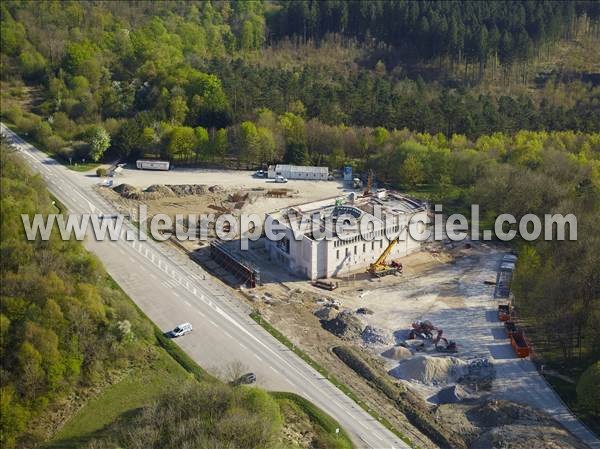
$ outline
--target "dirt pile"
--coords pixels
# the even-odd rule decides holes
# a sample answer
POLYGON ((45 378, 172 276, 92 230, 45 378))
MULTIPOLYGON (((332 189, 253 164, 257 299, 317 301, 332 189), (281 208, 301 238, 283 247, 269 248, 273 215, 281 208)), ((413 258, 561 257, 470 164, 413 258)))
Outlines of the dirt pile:
POLYGON ((491 429, 481 435, 470 444, 470 449, 488 449, 490 448, 499 449, 584 449, 588 447, 577 440, 563 428, 557 425, 549 426, 510 425, 491 429))
POLYGON ((351 340, 360 337, 363 329, 362 325, 359 319, 354 316, 352 312, 348 310, 346 310, 339 313, 334 319, 328 320, 321 320, 322 327, 333 334, 344 340, 351 340))
POLYGON ((123 197, 129 199, 139 200, 142 195, 142 191, 138 188, 128 184, 121 184, 113 188, 113 190, 123 197))
POLYGON ((468 372, 468 364, 458 358, 452 357, 442 357, 418 356, 402 362, 396 367, 388 372, 393 376, 400 379, 417 381, 425 384, 434 385, 455 382, 463 377, 468 372))
POLYGON ((163 186, 169 189, 177 196, 202 195, 207 193, 209 189, 207 185, 201 184, 186 184, 182 185, 169 185, 163 186))
POLYGON ((361 334, 362 339, 365 344, 372 345, 387 345, 391 343, 391 339, 387 332, 383 330, 370 325, 367 325, 364 329, 361 334))
POLYGON ((337 316, 338 312, 335 308, 325 306, 315 310, 314 315, 320 320, 327 321, 332 320, 337 316))
POLYGON ((491 448, 504 449, 565 449, 569 448, 582 449, 587 447, 578 441, 548 415, 531 407, 513 402, 501 400, 484 401, 480 400, 470 402, 448 403, 437 406, 435 414, 437 420, 447 424, 464 437, 469 444, 469 449, 487 449, 491 448))
POLYGON ((181 185, 168 185, 154 184, 143 190, 128 184, 121 184, 112 189, 125 198, 139 200, 147 200, 174 197, 181 197, 206 194, 209 191, 208 186, 195 184, 181 185))
POLYGON ((437 404, 452 404, 464 401, 472 400, 478 397, 466 388, 458 384, 441 389, 436 395, 428 399, 429 401, 437 404))
POLYGON ((479 436, 473 441, 470 447, 474 449, 501 448, 534 449, 551 448, 555 449, 582 448, 587 447, 579 442, 555 421, 547 415, 528 406, 507 401, 495 400, 475 406, 466 412, 466 416, 473 424, 481 429, 479 436))
POLYGON ((407 359, 411 357, 413 353, 408 348, 401 346, 394 346, 385 351, 381 354, 382 356, 390 359, 399 361, 407 359))

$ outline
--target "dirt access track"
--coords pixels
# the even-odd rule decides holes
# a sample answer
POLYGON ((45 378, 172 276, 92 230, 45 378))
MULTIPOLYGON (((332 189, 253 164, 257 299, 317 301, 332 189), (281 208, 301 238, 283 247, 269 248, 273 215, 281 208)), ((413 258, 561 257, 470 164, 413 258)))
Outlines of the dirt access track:
MULTIPOLYGON (((336 338, 324 337, 322 326, 314 312, 322 309, 323 297, 331 300, 340 311, 351 310, 363 329, 368 326, 369 331, 351 338, 351 343, 378 359, 389 372, 400 374, 397 378, 432 404, 436 404, 436 396, 441 390, 454 384, 456 380, 450 376, 446 379, 425 382, 402 375, 404 363, 380 355, 406 339, 412 322, 419 320, 429 320, 444 331, 444 336, 459 344, 455 364, 466 370, 475 359, 493 367, 491 380, 477 392, 477 398, 485 400, 508 400, 527 405, 546 413, 591 447, 600 447, 599 440, 577 420, 539 373, 530 359, 521 359, 516 356, 508 340, 502 323, 497 318, 497 302, 493 297, 494 286, 488 282, 495 280, 498 263, 507 250, 493 245, 472 243, 433 251, 416 253, 403 259, 405 270, 404 275, 373 279, 361 273, 340 281, 340 288, 330 292, 318 289, 301 280, 268 284, 257 291, 254 300, 265 303, 258 306, 274 325, 314 357, 328 363, 335 363, 326 354, 336 338), (360 309, 366 309, 369 313, 355 313, 360 309)), ((449 355, 425 351, 426 356, 447 359, 449 355)), ((423 353, 415 353, 412 357, 417 357, 423 353)))

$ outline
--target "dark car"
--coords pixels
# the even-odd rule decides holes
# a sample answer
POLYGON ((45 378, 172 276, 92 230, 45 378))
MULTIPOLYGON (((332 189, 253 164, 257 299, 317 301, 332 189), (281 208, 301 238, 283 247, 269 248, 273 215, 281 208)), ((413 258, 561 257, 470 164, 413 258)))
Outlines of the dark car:
POLYGON ((255 382, 256 382, 256 375, 253 373, 247 373, 240 376, 236 379, 233 381, 229 383, 233 386, 235 386, 245 384, 251 384, 255 382))

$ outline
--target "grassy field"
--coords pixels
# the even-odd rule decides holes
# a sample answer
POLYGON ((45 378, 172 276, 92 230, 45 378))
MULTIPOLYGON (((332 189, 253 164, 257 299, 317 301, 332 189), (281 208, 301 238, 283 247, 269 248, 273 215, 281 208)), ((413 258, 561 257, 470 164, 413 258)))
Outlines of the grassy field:
POLYGON ((92 438, 101 436, 104 428, 120 417, 126 417, 127 412, 132 411, 149 403, 163 392, 176 387, 187 381, 193 380, 193 375, 189 373, 172 358, 165 350, 157 348, 157 358, 146 367, 142 369, 137 369, 120 382, 109 387, 97 397, 87 402, 77 415, 73 417, 51 441, 44 446, 48 448, 75 448, 80 447, 92 438))

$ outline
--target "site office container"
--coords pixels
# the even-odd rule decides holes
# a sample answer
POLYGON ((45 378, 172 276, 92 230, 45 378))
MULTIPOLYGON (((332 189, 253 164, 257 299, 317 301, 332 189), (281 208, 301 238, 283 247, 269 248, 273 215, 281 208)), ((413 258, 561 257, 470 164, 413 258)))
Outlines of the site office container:
POLYGON ((162 170, 166 171, 170 169, 170 161, 152 160, 136 160, 136 166, 138 169, 153 170, 162 170))

